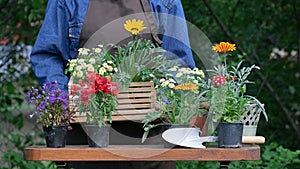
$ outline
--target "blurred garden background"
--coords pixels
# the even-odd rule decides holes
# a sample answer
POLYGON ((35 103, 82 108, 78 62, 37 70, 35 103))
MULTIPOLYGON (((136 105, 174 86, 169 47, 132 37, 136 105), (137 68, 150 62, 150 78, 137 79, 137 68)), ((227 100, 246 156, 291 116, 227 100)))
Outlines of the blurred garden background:
MULTIPOLYGON (((237 45, 238 52, 246 55, 247 63, 261 66, 261 71, 250 78, 256 83, 250 87, 248 92, 260 99, 264 104, 269 118, 268 122, 262 117, 259 123, 257 134, 266 137, 266 142, 261 147, 261 160, 250 162, 233 162, 229 168, 257 169, 262 168, 300 168, 300 67, 300 0, 250 0, 182 0, 187 21, 197 26, 208 38, 213 44, 222 41, 228 41, 237 45)), ((51 162, 32 162, 24 161, 22 152, 25 146, 40 145, 45 144, 42 135, 41 126, 37 125, 29 116, 31 109, 26 103, 24 95, 30 87, 38 85, 30 66, 29 59, 30 52, 43 21, 47 0, 0 0, 0 101, 0 169, 33 169, 56 168, 51 162)), ((218 168, 218 162, 197 162, 183 161, 177 163, 177 169, 210 168, 218 168)), ((199 67, 201 62, 195 58, 199 67)))

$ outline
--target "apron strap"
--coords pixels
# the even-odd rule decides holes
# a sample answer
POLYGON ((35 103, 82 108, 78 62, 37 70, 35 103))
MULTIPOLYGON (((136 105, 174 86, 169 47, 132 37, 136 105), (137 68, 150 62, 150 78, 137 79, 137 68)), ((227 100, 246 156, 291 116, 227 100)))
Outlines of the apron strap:
POLYGON ((156 42, 160 45, 164 42, 158 37, 158 31, 156 21, 154 17, 150 8, 150 6, 148 0, 140 0, 144 11, 145 13, 145 15, 150 26, 150 29, 152 36, 156 42))

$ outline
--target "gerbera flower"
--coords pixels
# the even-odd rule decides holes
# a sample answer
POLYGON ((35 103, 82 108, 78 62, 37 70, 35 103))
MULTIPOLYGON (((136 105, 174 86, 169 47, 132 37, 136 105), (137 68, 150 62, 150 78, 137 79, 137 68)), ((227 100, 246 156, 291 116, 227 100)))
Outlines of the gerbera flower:
POLYGON ((221 42, 220 44, 216 44, 216 45, 212 47, 212 51, 213 50, 217 52, 225 54, 229 52, 229 51, 233 51, 236 50, 235 44, 231 44, 228 42, 221 42))
POLYGON ((141 20, 131 19, 133 20, 127 20, 125 24, 124 23, 124 28, 129 32, 134 35, 136 35, 143 30, 147 28, 144 25, 143 21, 141 20))

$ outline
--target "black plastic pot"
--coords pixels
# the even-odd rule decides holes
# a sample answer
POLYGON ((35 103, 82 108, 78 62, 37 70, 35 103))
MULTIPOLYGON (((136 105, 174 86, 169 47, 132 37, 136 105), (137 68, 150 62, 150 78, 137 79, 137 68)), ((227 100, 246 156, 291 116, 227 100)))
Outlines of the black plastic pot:
POLYGON ((44 126, 43 129, 46 142, 46 146, 52 148, 60 148, 65 147, 66 143, 67 126, 47 126, 49 127, 44 126))
POLYGON ((220 122, 217 129, 218 133, 218 147, 223 148, 237 148, 242 146, 243 125, 243 123, 232 123, 220 122))
POLYGON ((100 127, 97 125, 85 125, 86 132, 88 137, 88 143, 89 147, 99 147, 101 148, 108 147, 109 143, 109 132, 111 125, 104 125, 100 127))

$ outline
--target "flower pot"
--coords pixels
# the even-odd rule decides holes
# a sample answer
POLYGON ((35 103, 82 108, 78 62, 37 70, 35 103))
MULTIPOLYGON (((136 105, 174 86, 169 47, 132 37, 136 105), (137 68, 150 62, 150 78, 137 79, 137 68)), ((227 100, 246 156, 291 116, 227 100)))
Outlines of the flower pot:
MULTIPOLYGON (((249 107, 248 111, 246 112, 242 115, 241 116, 239 121, 243 123, 244 125, 243 132, 243 136, 256 136, 258 121, 259 123, 261 113, 264 112, 263 109, 256 104, 250 104, 249 107)), ((267 118, 266 114, 264 114, 266 118, 267 120, 267 118)))
POLYGON ((218 133, 218 147, 223 148, 237 148, 242 146, 243 125, 244 124, 239 122, 237 123, 232 123, 220 122, 217 129, 218 133))
POLYGON ((46 146, 52 148, 60 148, 65 147, 66 143, 67 126, 47 126, 49 127, 44 126, 43 129, 45 137, 46 142, 46 146))
POLYGON ((109 134, 110 126, 112 125, 103 125, 100 127, 97 125, 85 125, 86 132, 88 137, 88 143, 89 147, 98 147, 102 148, 104 147, 108 147, 109 143, 109 134))

